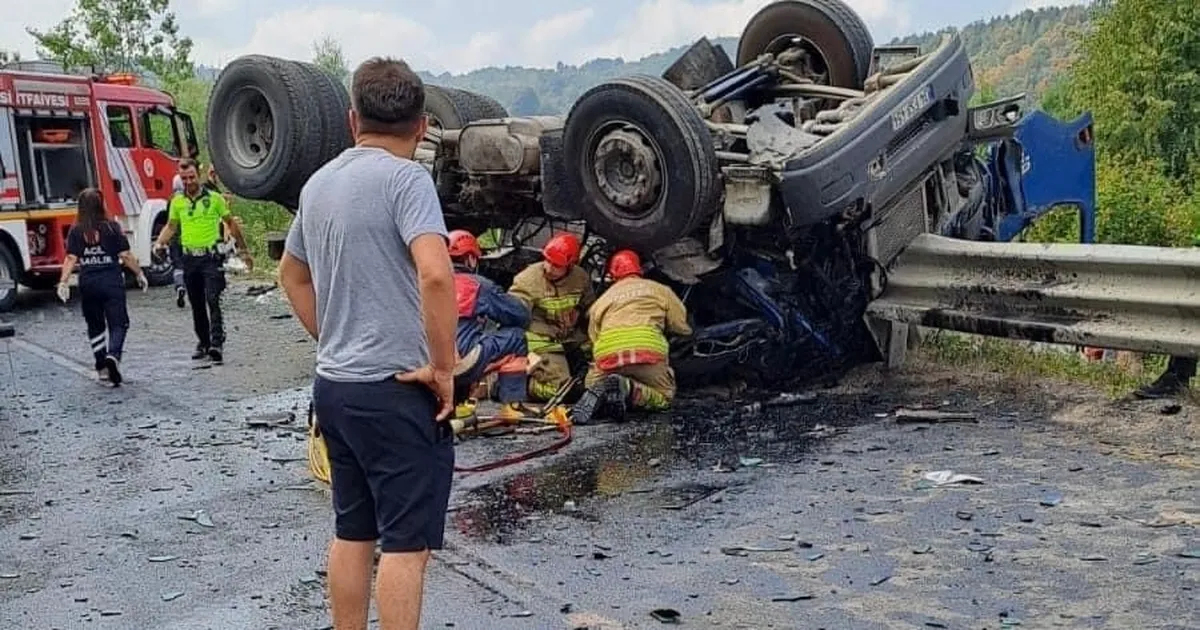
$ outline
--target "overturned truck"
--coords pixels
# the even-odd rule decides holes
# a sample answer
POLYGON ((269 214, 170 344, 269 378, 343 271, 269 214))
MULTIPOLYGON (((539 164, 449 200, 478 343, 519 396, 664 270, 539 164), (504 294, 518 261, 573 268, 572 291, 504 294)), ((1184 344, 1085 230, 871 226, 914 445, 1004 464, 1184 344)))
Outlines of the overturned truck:
MULTIPOLYGON (((549 226, 581 232, 588 247, 586 261, 598 273, 613 248, 634 248, 653 264, 651 273, 675 286, 693 315, 697 333, 673 346, 673 364, 681 381, 695 382, 734 371, 766 381, 810 376, 881 358, 889 343, 867 312, 869 304, 887 289, 890 271, 905 248, 925 233, 972 241, 1009 241, 1051 207, 1076 206, 1085 241, 1091 238, 1094 206, 1094 159, 1089 115, 1067 123, 1023 109, 1021 96, 969 107, 975 84, 966 51, 957 35, 947 36, 935 50, 875 45, 863 21, 840 0, 785 0, 765 6, 745 26, 734 58, 702 38, 660 76, 626 76, 594 86, 577 99, 566 116, 511 117, 493 98, 455 88, 427 85, 430 131, 417 156, 435 178, 449 225, 475 231, 500 227, 504 242, 485 262, 496 275, 510 274, 537 256, 533 246, 549 226)), ((351 144, 345 88, 309 63, 246 55, 227 65, 216 82, 208 108, 208 140, 215 170, 234 193, 295 208, 301 187, 312 172, 351 144)))

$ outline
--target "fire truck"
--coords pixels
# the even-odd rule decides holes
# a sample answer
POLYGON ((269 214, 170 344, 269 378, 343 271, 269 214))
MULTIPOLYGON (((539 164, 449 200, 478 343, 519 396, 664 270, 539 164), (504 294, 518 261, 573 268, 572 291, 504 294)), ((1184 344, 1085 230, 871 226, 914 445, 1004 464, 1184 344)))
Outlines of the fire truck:
POLYGON ((196 157, 199 153, 193 122, 188 114, 176 110, 170 94, 140 84, 133 75, 87 75, 70 73, 52 61, 15 62, 0 68, 0 312, 13 309, 19 284, 34 289, 51 289, 57 282, 65 256, 66 235, 75 218, 77 194, 90 186, 101 190, 109 216, 124 227, 133 252, 144 265, 148 281, 155 286, 169 283, 172 276, 170 259, 151 260, 151 245, 167 221, 167 202, 172 193, 172 182, 181 156, 196 157))

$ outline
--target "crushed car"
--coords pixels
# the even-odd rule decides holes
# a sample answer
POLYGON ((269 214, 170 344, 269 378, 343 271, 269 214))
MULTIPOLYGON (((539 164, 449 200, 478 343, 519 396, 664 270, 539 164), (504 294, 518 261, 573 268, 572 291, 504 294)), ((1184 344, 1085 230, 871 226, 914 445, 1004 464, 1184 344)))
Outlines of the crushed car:
MULTIPOLYGON (((702 37, 660 76, 623 76, 594 86, 579 97, 565 116, 510 117, 495 99, 452 87, 426 86, 430 130, 417 156, 435 178, 449 227, 479 232, 499 228, 504 242, 484 260, 484 269, 502 281, 533 260, 549 229, 572 229, 584 237, 597 282, 609 251, 630 247, 652 262, 650 274, 676 288, 694 318, 696 334, 672 346, 672 364, 682 385, 733 375, 768 383, 823 374, 882 358, 866 314, 867 305, 886 288, 889 268, 913 238, 928 232, 968 240, 1009 241, 1041 215, 1062 205, 1077 208, 1086 241, 1094 225, 1094 160, 1090 114, 1069 122, 1025 109, 1020 96, 970 107, 976 85, 966 50, 958 35, 948 35, 935 50, 875 45, 862 19, 841 0, 784 0, 769 4, 751 18, 741 35, 734 58, 702 37), (1034 169, 1045 160, 1053 161, 1054 169, 1034 169)), ((293 210, 307 176, 353 143, 345 114, 350 102, 344 87, 309 63, 252 55, 233 60, 218 76, 208 107, 208 142, 216 171, 233 193, 273 201, 293 210)))

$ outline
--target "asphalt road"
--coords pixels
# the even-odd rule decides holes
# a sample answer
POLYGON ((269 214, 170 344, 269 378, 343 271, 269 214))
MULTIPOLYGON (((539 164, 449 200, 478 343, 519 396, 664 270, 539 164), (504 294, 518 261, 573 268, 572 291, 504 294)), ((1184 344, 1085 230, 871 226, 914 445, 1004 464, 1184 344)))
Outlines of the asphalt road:
MULTIPOLYGON (((755 628, 1200 628, 1200 518, 1196 407, 1113 403, 1070 385, 1010 381, 991 374, 952 372, 919 361, 897 374, 866 367, 835 388, 816 391, 814 398, 771 407, 768 395, 707 393, 682 402, 672 416, 629 425, 578 428, 574 443, 558 455, 510 468, 458 478, 450 521, 450 543, 430 569, 424 625, 428 628, 648 628, 675 613, 686 627, 755 628), (895 410, 919 406, 973 414, 973 422, 899 423, 895 410), (936 470, 976 476, 983 482, 935 486, 923 478, 936 470)), ((313 347, 277 296, 250 297, 242 284, 227 293, 227 365, 194 370, 189 317, 164 290, 130 294, 133 322, 126 362, 127 385, 113 391, 93 381, 79 308, 29 295, 9 318, 19 334, 0 348, 0 628, 318 629, 330 624, 323 603, 322 561, 331 527, 327 493, 306 474, 303 418, 313 347), (284 419, 298 417, 266 428, 246 421, 284 419)), ((550 437, 475 439, 459 448, 460 462, 473 464, 550 437)))

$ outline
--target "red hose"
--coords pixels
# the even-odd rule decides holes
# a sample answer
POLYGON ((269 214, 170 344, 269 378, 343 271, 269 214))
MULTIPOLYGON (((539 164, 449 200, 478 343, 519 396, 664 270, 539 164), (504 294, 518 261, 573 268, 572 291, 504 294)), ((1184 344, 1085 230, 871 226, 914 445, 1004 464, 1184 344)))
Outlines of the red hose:
POLYGON ((491 462, 474 466, 466 467, 455 466, 453 471, 458 472, 473 473, 490 471, 510 465, 526 461, 537 457, 555 452, 571 443, 573 436, 572 426, 568 423, 559 426, 562 437, 550 444, 527 452, 512 454, 491 462))

